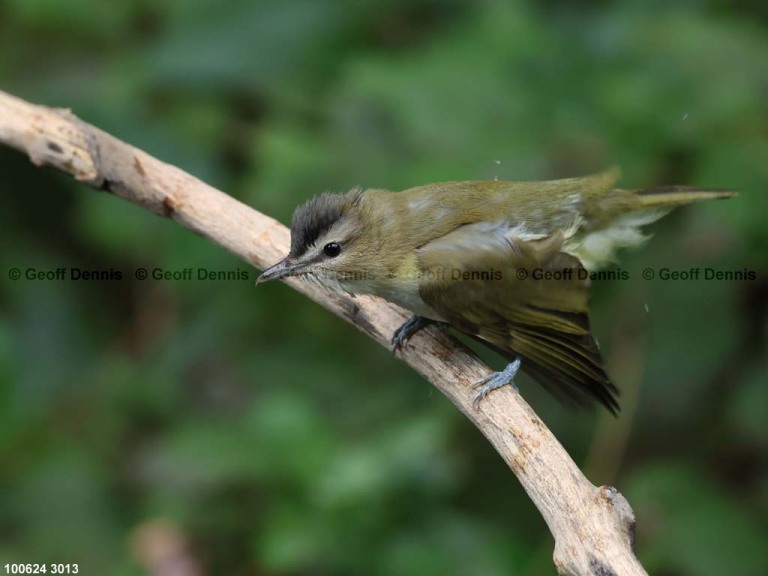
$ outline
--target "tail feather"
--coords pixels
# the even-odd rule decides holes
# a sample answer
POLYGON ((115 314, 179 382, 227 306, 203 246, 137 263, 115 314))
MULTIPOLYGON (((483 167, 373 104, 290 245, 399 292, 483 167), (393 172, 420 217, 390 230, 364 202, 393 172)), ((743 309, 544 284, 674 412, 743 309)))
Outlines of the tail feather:
POLYGON ((617 249, 640 245, 647 237, 640 231, 643 227, 656 221, 678 206, 699 200, 722 199, 737 196, 735 192, 718 189, 706 189, 684 186, 665 186, 641 190, 613 190, 614 194, 607 196, 602 213, 594 220, 600 224, 585 230, 583 234, 575 235, 564 243, 563 250, 579 259, 582 265, 589 271, 598 269, 609 263, 614 261, 613 255, 617 249))
POLYGON ((637 197, 645 208, 667 207, 671 208, 677 206, 700 200, 720 199, 729 198, 737 195, 736 192, 720 189, 705 189, 687 186, 666 186, 635 191, 637 197))

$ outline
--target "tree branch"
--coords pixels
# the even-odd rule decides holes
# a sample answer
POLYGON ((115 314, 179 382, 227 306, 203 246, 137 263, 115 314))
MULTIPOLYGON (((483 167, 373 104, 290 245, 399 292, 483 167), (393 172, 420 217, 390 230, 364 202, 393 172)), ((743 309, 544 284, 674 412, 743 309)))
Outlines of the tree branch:
MULTIPOLYGON (((646 574, 633 552, 634 516, 628 501, 613 487, 593 487, 532 409, 512 387, 500 388, 474 410, 469 385, 488 373, 489 369, 453 337, 436 328, 428 328, 414 336, 401 355, 404 361, 446 395, 481 431, 507 463, 541 513, 555 539, 554 561, 560 575, 639 575, 646 574)), ((216 189, 78 119, 70 111, 36 106, 0 91, 0 142, 26 153, 34 164, 51 166, 68 173, 89 186, 115 194, 154 213, 171 219, 262 269, 284 256, 289 247, 289 232, 284 226, 216 189)), ((290 279, 286 283, 352 324, 387 348, 393 331, 408 317, 402 310, 382 300, 364 296, 349 298, 332 294, 312 284, 290 279)))

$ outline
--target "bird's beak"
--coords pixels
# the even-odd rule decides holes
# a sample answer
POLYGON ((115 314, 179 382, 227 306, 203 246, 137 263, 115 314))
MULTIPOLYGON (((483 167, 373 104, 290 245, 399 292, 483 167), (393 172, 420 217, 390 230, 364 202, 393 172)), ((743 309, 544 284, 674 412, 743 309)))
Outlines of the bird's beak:
POLYGON ((305 263, 296 263, 287 258, 266 269, 256 280, 256 285, 267 281, 280 279, 295 275, 301 271, 305 267, 305 263))

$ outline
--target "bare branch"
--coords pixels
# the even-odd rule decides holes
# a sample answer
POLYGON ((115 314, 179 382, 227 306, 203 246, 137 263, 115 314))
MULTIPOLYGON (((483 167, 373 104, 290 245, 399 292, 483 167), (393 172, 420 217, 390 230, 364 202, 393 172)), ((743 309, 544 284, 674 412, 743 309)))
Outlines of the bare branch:
MULTIPOLYGON (((646 575, 633 550, 634 515, 627 500, 613 487, 593 487, 528 404, 510 386, 497 390, 474 410, 470 385, 490 370, 454 338, 435 328, 429 328, 415 335, 401 355, 410 366, 439 389, 478 427, 507 463, 541 513, 555 539, 554 560, 560 575, 646 575)), ((97 189, 105 190, 170 219, 216 243, 260 269, 275 262, 289 250, 289 232, 284 226, 173 166, 164 163, 82 121, 68 111, 37 106, 0 92, 0 142, 26 153, 35 164, 52 166, 97 189)), ((368 297, 347 298, 332 294, 310 283, 288 280, 288 284, 348 321, 386 347, 394 330, 408 317, 404 311, 379 299, 368 297)))

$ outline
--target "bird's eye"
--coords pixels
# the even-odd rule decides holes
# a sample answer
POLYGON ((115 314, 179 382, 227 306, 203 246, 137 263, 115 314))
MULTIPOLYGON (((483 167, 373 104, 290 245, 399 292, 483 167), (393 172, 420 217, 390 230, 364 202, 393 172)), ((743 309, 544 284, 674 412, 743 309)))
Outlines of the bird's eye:
POLYGON ((323 249, 323 253, 328 257, 333 258, 337 257, 341 252, 341 244, 334 242, 332 242, 325 245, 323 249))

